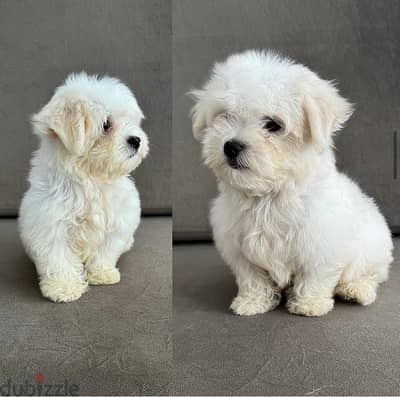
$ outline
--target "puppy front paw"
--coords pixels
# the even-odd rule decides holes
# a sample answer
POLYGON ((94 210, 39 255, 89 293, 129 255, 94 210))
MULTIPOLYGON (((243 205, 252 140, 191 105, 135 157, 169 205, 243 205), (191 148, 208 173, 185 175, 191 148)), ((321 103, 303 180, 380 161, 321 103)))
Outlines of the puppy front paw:
POLYGON ((326 314, 333 309, 334 304, 334 300, 331 298, 319 297, 307 298, 303 298, 291 297, 287 303, 287 307, 289 312, 294 314, 306 316, 315 317, 321 316, 326 314))
POLYGON ((94 268, 87 269, 87 279, 90 285, 106 285, 115 284, 120 281, 120 273, 118 269, 114 267, 98 267, 94 268))
POLYGON ((57 278, 45 276, 41 278, 39 285, 43 296, 47 298, 56 303, 69 302, 79 299, 88 289, 88 284, 85 280, 81 279, 66 279, 58 277, 57 278))
POLYGON ((233 301, 230 307, 233 312, 238 315, 248 316, 265 313, 273 310, 279 305, 280 301, 280 293, 276 293, 270 298, 263 295, 243 295, 245 296, 238 295, 233 301))

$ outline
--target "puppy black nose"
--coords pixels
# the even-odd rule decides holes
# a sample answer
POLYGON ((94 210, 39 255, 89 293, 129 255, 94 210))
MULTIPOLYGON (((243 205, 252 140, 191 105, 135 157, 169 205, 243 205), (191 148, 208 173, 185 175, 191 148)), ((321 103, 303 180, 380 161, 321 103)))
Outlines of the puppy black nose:
POLYGON ((139 148, 141 140, 139 137, 135 136, 130 136, 127 140, 128 144, 132 147, 137 150, 139 148))
POLYGON ((224 145, 224 153, 228 159, 235 159, 241 151, 245 148, 244 144, 236 140, 228 140, 224 145))

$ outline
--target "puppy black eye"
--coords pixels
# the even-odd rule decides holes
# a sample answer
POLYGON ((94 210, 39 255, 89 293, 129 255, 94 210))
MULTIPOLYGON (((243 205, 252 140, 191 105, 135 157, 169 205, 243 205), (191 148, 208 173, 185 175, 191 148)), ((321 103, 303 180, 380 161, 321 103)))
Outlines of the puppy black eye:
POLYGON ((107 118, 107 119, 103 124, 103 130, 106 134, 107 133, 111 130, 111 122, 109 118, 107 118))
POLYGON ((265 119, 263 128, 273 133, 280 131, 282 128, 282 126, 276 121, 270 118, 266 118, 268 119, 265 119))
POLYGON ((228 121, 231 117, 231 115, 227 112, 223 112, 219 114, 218 117, 218 118, 228 121))

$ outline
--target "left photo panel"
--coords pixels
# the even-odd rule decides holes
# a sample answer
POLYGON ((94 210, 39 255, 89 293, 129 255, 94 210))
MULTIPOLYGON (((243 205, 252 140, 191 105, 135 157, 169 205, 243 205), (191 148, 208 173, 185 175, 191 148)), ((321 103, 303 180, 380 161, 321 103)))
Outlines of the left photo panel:
POLYGON ((171 383, 171 261, 171 127, 171 3, 167 0, 98 0, 94 1, 2 0, 0 6, 0 115, 2 127, 0 151, 0 395, 166 395, 171 383))

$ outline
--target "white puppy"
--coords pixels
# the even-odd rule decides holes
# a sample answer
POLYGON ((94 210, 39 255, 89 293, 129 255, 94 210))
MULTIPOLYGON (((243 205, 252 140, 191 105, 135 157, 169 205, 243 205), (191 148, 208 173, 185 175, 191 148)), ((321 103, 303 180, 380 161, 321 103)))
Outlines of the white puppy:
POLYGON ((32 117, 33 131, 40 137, 40 147, 34 154, 29 178, 30 186, 22 201, 19 222, 21 237, 26 250, 36 266, 40 281, 40 287, 43 295, 55 302, 66 302, 78 299, 87 289, 88 284, 111 284, 119 282, 120 276, 116 263, 121 254, 130 249, 134 240, 133 235, 140 221, 140 202, 138 193, 133 181, 129 179, 129 173, 137 167, 148 153, 148 138, 140 126, 144 116, 134 96, 126 86, 116 79, 108 77, 100 78, 81 73, 70 75, 62 86, 58 87, 50 101, 41 111, 32 117))
POLYGON ((247 51, 230 57, 224 62, 215 65, 211 78, 202 89, 191 92, 196 100, 192 115, 194 136, 202 142, 204 162, 213 170, 218 180, 219 195, 212 205, 211 222, 217 248, 234 273, 238 286, 238 294, 230 307, 236 314, 251 315, 272 310, 279 304, 281 291, 289 287, 288 310, 293 313, 309 316, 321 316, 333 309, 335 294, 366 306, 375 300, 378 284, 387 279, 392 256, 392 241, 389 229, 373 200, 365 195, 355 183, 336 170, 332 139, 333 134, 341 128, 352 112, 352 106, 342 97, 331 83, 323 80, 307 68, 270 52, 247 51))

